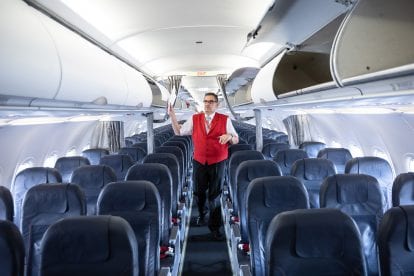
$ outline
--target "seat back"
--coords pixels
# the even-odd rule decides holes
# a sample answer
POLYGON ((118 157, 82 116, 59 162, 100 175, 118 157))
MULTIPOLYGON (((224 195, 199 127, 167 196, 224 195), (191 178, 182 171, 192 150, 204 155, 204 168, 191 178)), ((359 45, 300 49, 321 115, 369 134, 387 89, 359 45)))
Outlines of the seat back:
POLYGON ((249 160, 241 162, 236 171, 235 184, 233 188, 235 195, 233 202, 233 210, 238 214, 240 221, 240 229, 241 237, 242 241, 248 241, 249 239, 247 229, 246 206, 246 192, 249 185, 253 180, 260 177, 271 176, 281 176, 280 170, 278 166, 274 161, 268 160, 249 160))
POLYGON ((55 167, 58 170, 62 177, 62 182, 69 182, 72 175, 73 171, 79 167, 87 165, 91 165, 90 164, 89 160, 85 157, 79 156, 69 156, 67 157, 61 157, 56 160, 55 167))
POLYGON ((23 204, 21 230, 23 235, 26 251, 26 275, 37 276, 40 265, 40 243, 44 233, 50 225, 62 218, 73 216, 85 215, 86 211, 85 197, 79 186, 68 184, 61 184, 57 185, 51 184, 45 184, 32 187, 26 193, 23 204))
POLYGON ((264 253, 266 232, 270 223, 274 216, 282 212, 297 209, 305 209, 309 208, 309 204, 308 195, 306 189, 298 179, 290 176, 268 176, 254 179, 249 185, 246 192, 246 208, 247 228, 249 239, 251 256, 250 254, 251 266, 253 275, 265 275, 264 253))
POLYGON ((128 147, 134 147, 141 148, 147 155, 148 149, 148 147, 146 142, 137 142, 139 143, 134 143, 130 146, 128 147))
POLYGON ((414 243, 414 205, 401 205, 390 209, 385 213, 380 225, 378 235, 379 258, 380 262, 381 275, 388 275, 392 276, 403 275, 414 275, 414 243))
POLYGON ((100 159, 99 165, 106 165, 112 168, 114 171, 116 175, 118 181, 121 181, 125 179, 125 176, 129 168, 135 163, 131 156, 127 154, 116 154, 112 155, 108 155, 104 156, 100 159))
POLYGON ((128 172, 125 180, 144 180, 152 182, 158 190, 160 195, 161 203, 161 213, 160 215, 162 219, 161 230, 162 228, 161 237, 161 242, 164 244, 168 244, 169 230, 171 225, 172 213, 172 208, 171 204, 172 200, 172 179, 171 174, 167 166, 163 164, 149 163, 143 164, 136 164, 131 167, 128 172))
POLYGON ((306 159, 296 160, 292 167, 291 175, 296 177, 302 181, 308 191, 310 204, 310 208, 319 208, 319 199, 320 187, 325 178, 332 175, 336 173, 333 163, 329 160, 321 158, 304 158, 306 159))
POLYGON ((86 166, 80 167, 74 171, 71 179, 71 183, 75 183, 81 187, 85 195, 87 207, 87 215, 96 215, 96 205, 97 199, 103 187, 107 184, 111 182, 115 182, 117 179, 116 175, 114 171, 111 167, 104 165, 90 165, 86 166))
POLYGON ((179 177, 179 165, 178 160, 173 154, 169 153, 154 153, 149 155, 144 158, 143 163, 150 163, 163 164, 167 166, 171 174, 172 184, 172 196, 171 200, 172 208, 172 215, 175 216, 177 215, 177 207, 180 200, 181 190, 181 185, 179 177))
POLYGON ((410 205, 414 204, 414 174, 413 172, 410 172, 406 173, 402 173, 398 175, 395 179, 393 183, 392 190, 392 204, 395 208, 395 206, 404 205, 410 205))
POLYGON ((93 149, 89 149, 82 151, 82 156, 87 158, 89 161, 91 166, 92 165, 98 165, 101 158, 102 157, 108 155, 109 155, 109 150, 101 148, 91 148, 93 149))
POLYGON ((376 179, 372 176, 360 174, 338 174, 326 178, 321 187, 320 192, 320 204, 321 208, 336 208, 347 214, 354 219, 358 227, 362 237, 362 245, 364 249, 364 253, 367 264, 367 270, 370 275, 378 275, 377 246, 376 240, 378 227, 383 215, 383 211, 382 193, 379 185, 376 179))
POLYGON ((9 189, 3 186, 0 186, 0 220, 4 220, 13 221, 13 200, 12 195, 9 189))
POLYGON ((229 160, 228 166, 229 186, 229 192, 232 199, 237 200, 236 197, 236 191, 234 187, 236 180, 236 172, 238 167, 243 161, 252 160, 264 160, 264 157, 262 153, 258 151, 254 150, 241 150, 243 151, 238 151, 233 153, 229 160))
POLYGON ((299 145, 299 149, 303 149, 308 154, 309 158, 316 158, 318 154, 318 152, 326 147, 326 144, 321 142, 311 141, 305 141, 299 145))
POLYGON ((262 152, 265 158, 271 160, 273 160, 279 150, 289 149, 290 147, 290 145, 285 143, 281 143, 271 142, 273 143, 268 143, 263 146, 262 152))
POLYGON ((339 210, 335 209, 299 209, 301 210, 287 211, 279 214, 273 218, 268 228, 266 239, 265 251, 266 275, 366 275, 366 269, 364 257, 361 244, 359 232, 355 223, 350 217, 339 210))
POLYGON ((285 150, 280 150, 278 151, 273 159, 279 166, 281 169, 283 175, 291 175, 291 168, 294 162, 300 159, 308 158, 308 155, 304 150, 300 149, 287 149, 285 150))
POLYGON ((119 149, 118 154, 125 154, 130 155, 134 162, 136 162, 141 163, 143 159, 146 155, 147 153, 142 148, 136 147, 121 147, 123 148, 119 149))
POLYGON ((16 175, 12 188, 12 193, 14 201, 14 222, 16 225, 20 225, 22 204, 24 196, 27 190, 33 186, 40 184, 47 183, 55 183, 62 182, 62 178, 60 174, 57 170, 53 168, 37 167, 31 167, 23 170, 16 175))
POLYGON ((230 145, 228 148, 228 157, 229 159, 232 155, 234 153, 238 151, 249 150, 253 150, 253 149, 252 145, 248 144, 233 144, 235 145, 230 145))
POLYGON ((0 220, 0 267, 2 276, 24 276, 24 259, 25 255, 24 244, 23 239, 19 230, 13 222, 5 220, 0 220))
POLYGON ((175 146, 161 146, 156 149, 155 148, 155 153, 170 153, 176 155, 174 156, 178 159, 180 166, 180 177, 182 185, 184 185, 185 179, 185 166, 186 166, 183 152, 179 147, 175 146))
POLYGON ((349 150, 344 148, 325 148, 321 150, 318 153, 317 157, 320 158, 324 158, 330 160, 331 160, 335 167, 338 174, 343 174, 345 171, 345 166, 347 162, 348 161, 353 158, 349 150))
POLYGON ((132 276, 139 275, 137 242, 133 231, 127 221, 122 218, 114 216, 84 216, 82 217, 71 217, 63 219, 50 226, 44 235, 41 245, 41 261, 40 276, 71 276, 75 275, 86 276, 94 275, 107 276, 119 275, 132 276))
POLYGON ((139 253, 139 271, 144 275, 157 275, 159 268, 160 249, 159 251, 161 228, 161 220, 160 216, 161 208, 161 202, 158 190, 150 181, 122 181, 110 183, 104 187, 98 199, 97 210, 97 215, 108 215, 119 216, 125 219, 129 223, 135 234, 139 253))
POLYGON ((384 207, 384 211, 392 207, 392 185, 394 178, 393 170, 388 162, 384 159, 377 157, 369 156, 367 157, 361 157, 353 158, 346 163, 345 169, 345 173, 362 174, 366 174, 375 177, 378 181, 382 190, 383 196, 384 207))

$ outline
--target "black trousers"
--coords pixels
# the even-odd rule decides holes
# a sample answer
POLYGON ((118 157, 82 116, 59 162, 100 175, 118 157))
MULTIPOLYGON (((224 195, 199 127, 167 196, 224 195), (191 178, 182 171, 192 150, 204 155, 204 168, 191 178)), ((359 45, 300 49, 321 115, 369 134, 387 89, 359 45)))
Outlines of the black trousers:
POLYGON ((208 223, 210 230, 218 230, 222 224, 220 197, 224 183, 225 167, 226 161, 222 161, 218 163, 208 165, 200 163, 193 159, 193 170, 195 189, 195 194, 197 197, 197 203, 200 216, 205 216, 205 206, 208 197, 209 218, 208 223))

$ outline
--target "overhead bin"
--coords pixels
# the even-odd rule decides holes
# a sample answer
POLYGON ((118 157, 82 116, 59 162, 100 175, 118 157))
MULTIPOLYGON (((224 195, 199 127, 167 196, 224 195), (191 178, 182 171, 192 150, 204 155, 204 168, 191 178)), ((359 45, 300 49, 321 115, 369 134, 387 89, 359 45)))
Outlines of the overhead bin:
POLYGON ((139 72, 51 19, 38 11, 30 7, 22 1, 4 0, 0 2, 0 34, 1 38, 0 57, 0 95, 63 101, 69 101, 138 107, 149 107, 152 102, 152 91, 145 77, 139 72))
POLYGON ((335 80, 341 85, 376 79, 382 79, 396 72, 388 70, 401 67, 398 74, 403 74, 405 70, 409 70, 413 71, 409 65, 414 63, 414 37, 413 33, 414 27, 414 1, 410 0, 359 0, 345 19, 335 39, 332 51, 331 60, 332 73, 335 80))

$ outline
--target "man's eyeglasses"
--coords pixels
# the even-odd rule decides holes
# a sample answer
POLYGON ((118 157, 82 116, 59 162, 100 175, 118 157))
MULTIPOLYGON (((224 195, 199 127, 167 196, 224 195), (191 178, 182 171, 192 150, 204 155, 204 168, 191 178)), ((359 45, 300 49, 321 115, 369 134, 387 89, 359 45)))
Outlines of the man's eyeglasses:
POLYGON ((209 103, 207 104, 212 104, 217 102, 218 101, 210 100, 204 100, 203 103, 205 104, 209 103))

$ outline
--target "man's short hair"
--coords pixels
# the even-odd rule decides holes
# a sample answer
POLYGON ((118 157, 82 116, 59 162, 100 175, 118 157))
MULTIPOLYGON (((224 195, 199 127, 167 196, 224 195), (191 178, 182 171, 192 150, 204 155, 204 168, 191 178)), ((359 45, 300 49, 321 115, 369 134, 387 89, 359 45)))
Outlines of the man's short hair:
POLYGON ((218 98, 217 94, 216 94, 212 92, 207 92, 206 94, 205 92, 204 98, 207 96, 213 96, 214 97, 216 102, 218 102, 218 98))

